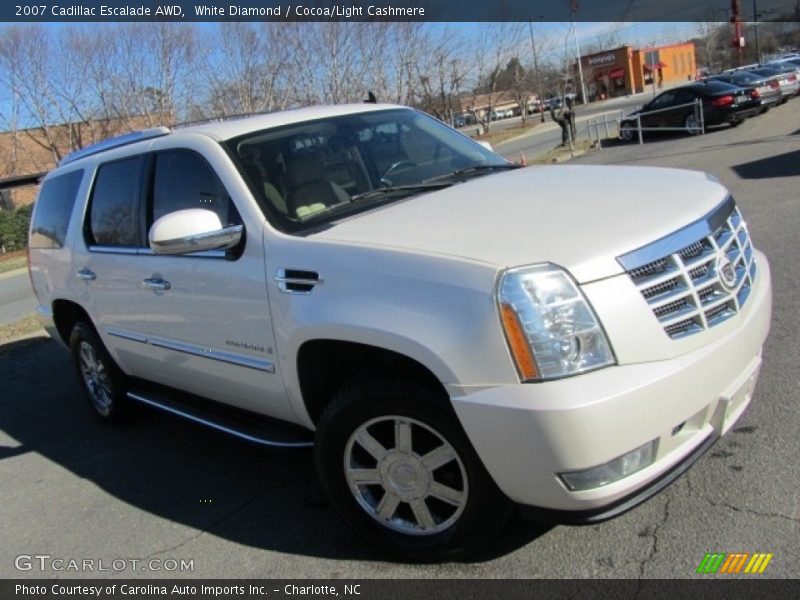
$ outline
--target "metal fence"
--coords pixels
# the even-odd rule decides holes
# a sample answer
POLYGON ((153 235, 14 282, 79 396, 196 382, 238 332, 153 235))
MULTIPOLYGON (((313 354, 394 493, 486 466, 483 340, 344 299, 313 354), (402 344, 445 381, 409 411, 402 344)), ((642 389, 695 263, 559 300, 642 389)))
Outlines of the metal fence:
POLYGON ((587 137, 602 146, 602 139, 611 139, 611 131, 615 129, 619 137, 622 137, 622 123, 634 121, 637 123, 631 129, 637 133, 639 144, 643 144, 643 131, 687 131, 705 134, 704 112, 702 103, 699 99, 692 102, 661 109, 643 112, 631 117, 626 117, 624 111, 620 110, 617 116, 610 117, 607 113, 586 122, 585 127, 587 137), (642 117, 658 113, 677 110, 686 107, 694 107, 694 121, 698 124, 691 128, 686 126, 676 127, 642 127, 642 117), (603 137, 600 132, 605 133, 603 137))

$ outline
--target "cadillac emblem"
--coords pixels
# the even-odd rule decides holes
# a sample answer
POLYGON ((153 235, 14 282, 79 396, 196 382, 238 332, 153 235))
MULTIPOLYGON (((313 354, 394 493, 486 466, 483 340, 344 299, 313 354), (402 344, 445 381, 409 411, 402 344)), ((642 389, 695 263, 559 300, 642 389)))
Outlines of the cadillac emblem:
POLYGON ((736 281, 736 274, 732 262, 725 256, 721 256, 717 262, 717 273, 718 271, 720 281, 725 288, 730 292, 735 287, 736 281))

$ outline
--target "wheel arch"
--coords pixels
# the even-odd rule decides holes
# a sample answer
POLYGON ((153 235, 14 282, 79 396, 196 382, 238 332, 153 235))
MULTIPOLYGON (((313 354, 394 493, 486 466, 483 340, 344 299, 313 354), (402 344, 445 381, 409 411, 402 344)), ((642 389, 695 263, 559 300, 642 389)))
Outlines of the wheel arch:
POLYGON ((441 398, 446 399, 449 407, 449 397, 442 381, 431 369, 420 361, 403 353, 383 347, 365 343, 333 339, 313 339, 303 343, 298 350, 296 363, 298 383, 304 406, 311 421, 316 425, 324 409, 336 392, 344 386, 363 378, 406 378, 420 383, 440 393, 441 398))
POLYGON ((61 341, 68 347, 70 343, 70 337, 72 330, 77 322, 84 322, 88 325, 94 328, 94 324, 91 318, 85 310, 77 303, 70 300, 62 299, 57 299, 52 302, 53 322, 61 341))

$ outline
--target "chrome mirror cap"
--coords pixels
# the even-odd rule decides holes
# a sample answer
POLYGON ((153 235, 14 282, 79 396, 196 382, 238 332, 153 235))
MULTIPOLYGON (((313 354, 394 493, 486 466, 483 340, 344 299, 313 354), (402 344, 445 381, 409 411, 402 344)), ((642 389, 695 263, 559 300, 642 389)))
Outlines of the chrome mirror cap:
POLYGON ((150 229, 149 236, 149 244, 152 251, 158 254, 183 254, 211 250, 224 250, 232 248, 240 242, 244 226, 240 225, 224 227, 216 213, 205 209, 186 209, 167 214, 157 220, 150 229))

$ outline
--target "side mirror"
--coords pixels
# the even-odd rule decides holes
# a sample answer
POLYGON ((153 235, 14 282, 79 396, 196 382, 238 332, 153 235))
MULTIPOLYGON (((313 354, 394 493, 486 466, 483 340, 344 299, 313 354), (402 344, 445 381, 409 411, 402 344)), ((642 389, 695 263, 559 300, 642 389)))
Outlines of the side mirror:
POLYGON ((243 229, 242 225, 224 227, 216 213, 205 209, 186 209, 170 213, 158 219, 151 227, 149 233, 149 246, 157 254, 182 254, 210 250, 223 250, 231 248, 237 245, 241 239, 243 229))
POLYGON ((477 141, 477 143, 485 148, 490 151, 494 151, 493 150, 492 144, 487 141, 477 141))

